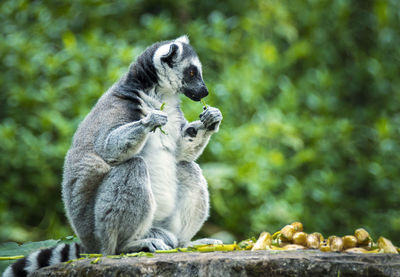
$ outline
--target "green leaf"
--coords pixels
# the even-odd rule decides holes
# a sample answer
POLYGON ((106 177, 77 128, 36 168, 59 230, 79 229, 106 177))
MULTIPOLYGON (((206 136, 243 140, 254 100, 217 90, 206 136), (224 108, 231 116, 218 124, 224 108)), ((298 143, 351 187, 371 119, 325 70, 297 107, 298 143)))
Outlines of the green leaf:
POLYGON ((160 108, 160 109, 162 112, 165 107, 165 104, 167 103, 163 102, 160 108))

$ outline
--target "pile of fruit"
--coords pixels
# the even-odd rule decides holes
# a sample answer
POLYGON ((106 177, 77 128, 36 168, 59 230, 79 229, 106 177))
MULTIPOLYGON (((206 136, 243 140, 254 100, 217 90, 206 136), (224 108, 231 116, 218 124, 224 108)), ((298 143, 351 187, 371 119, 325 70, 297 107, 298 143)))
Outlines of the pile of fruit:
POLYGON ((394 246, 391 241, 381 236, 375 243, 372 239, 368 232, 362 228, 355 230, 354 235, 347 235, 342 237, 336 236, 330 236, 329 238, 325 239, 321 233, 316 232, 308 234, 303 231, 303 224, 299 222, 295 222, 285 226, 280 230, 272 235, 270 233, 266 232, 261 233, 257 241, 252 245, 251 250, 286 250, 309 249, 318 249, 325 252, 329 251, 336 252, 361 253, 396 253, 397 255, 399 249, 394 246))
POLYGON ((229 244, 201 245, 185 248, 180 248, 169 250, 164 250, 156 251, 156 253, 196 252, 230 251, 241 250, 279 250, 277 251, 312 249, 319 250, 325 252, 367 253, 389 253, 398 254, 400 249, 394 246, 391 241, 381 236, 375 243, 366 230, 362 228, 355 230, 354 235, 347 235, 342 237, 336 236, 331 236, 325 239, 321 233, 316 232, 308 234, 303 231, 303 224, 299 222, 295 222, 291 224, 284 226, 280 231, 276 232, 272 235, 267 232, 262 232, 258 239, 254 238, 248 239, 237 243, 229 244))

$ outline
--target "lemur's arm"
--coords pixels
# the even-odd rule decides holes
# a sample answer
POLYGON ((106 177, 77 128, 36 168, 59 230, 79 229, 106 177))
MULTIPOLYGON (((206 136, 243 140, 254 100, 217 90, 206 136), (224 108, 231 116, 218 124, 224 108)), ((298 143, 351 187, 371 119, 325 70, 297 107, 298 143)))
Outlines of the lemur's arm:
POLYGON ((99 137, 98 141, 96 141, 96 149, 103 159, 109 163, 120 163, 125 161, 141 150, 147 138, 150 131, 159 126, 164 126, 167 122, 167 114, 161 111, 153 110, 144 118, 138 121, 125 124, 114 129, 108 135, 99 137))
POLYGON ((181 142, 179 146, 177 157, 178 161, 186 161, 190 162, 196 160, 200 156, 207 144, 212 134, 218 132, 220 123, 222 119, 222 115, 219 109, 213 107, 209 107, 200 114, 200 120, 196 121, 186 124, 182 130, 181 142))

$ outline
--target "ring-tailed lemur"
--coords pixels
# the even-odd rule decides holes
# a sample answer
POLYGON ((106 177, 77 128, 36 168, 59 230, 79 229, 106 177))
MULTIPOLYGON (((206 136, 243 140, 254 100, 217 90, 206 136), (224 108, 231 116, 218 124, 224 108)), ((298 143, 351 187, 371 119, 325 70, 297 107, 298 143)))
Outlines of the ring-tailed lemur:
MULTIPOLYGON (((142 250, 154 251, 199 243, 222 243, 216 240, 207 239, 191 242, 192 237, 197 233, 208 216, 209 204, 207 184, 200 168, 195 162, 207 144, 212 134, 218 131, 222 116, 218 109, 209 107, 200 114, 200 120, 188 123, 180 108, 179 91, 183 93, 192 100, 199 101, 209 93, 203 81, 201 64, 196 53, 190 45, 186 35, 173 40, 155 43, 144 51, 130 67, 127 73, 103 95, 79 126, 65 160, 62 188, 62 194, 67 216, 85 252, 109 254, 127 253, 142 250), (164 110, 159 110, 164 102, 164 110), (162 126, 163 132, 157 128, 162 126)), ((17 262, 6 270, 3 276, 20 276, 33 271, 38 268, 74 258, 79 255, 79 244, 67 245, 63 244, 51 249, 40 250, 17 262)))

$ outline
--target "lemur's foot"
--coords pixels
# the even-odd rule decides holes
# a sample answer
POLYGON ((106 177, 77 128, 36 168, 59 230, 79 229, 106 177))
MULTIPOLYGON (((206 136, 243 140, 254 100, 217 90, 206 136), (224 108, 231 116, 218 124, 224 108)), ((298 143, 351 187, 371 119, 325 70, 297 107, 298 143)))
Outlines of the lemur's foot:
POLYGON ((152 227, 149 231, 144 238, 160 239, 168 246, 173 249, 174 248, 176 248, 178 244, 178 241, 174 234, 160 227, 152 227))
POLYGON ((200 115, 200 120, 209 132, 210 131, 218 131, 219 125, 223 118, 221 113, 220 110, 214 107, 208 107, 207 109, 203 111, 200 115))
POLYGON ((191 247, 199 245, 210 244, 223 244, 223 242, 221 240, 208 238, 202 238, 204 239, 200 239, 193 241, 192 241, 186 244, 185 247, 191 247))
POLYGON ((147 239, 142 239, 135 241, 132 242, 121 250, 122 253, 129 253, 142 251, 149 252, 154 252, 157 250, 168 250, 173 249, 165 243, 162 239, 150 238, 145 238, 147 239))

